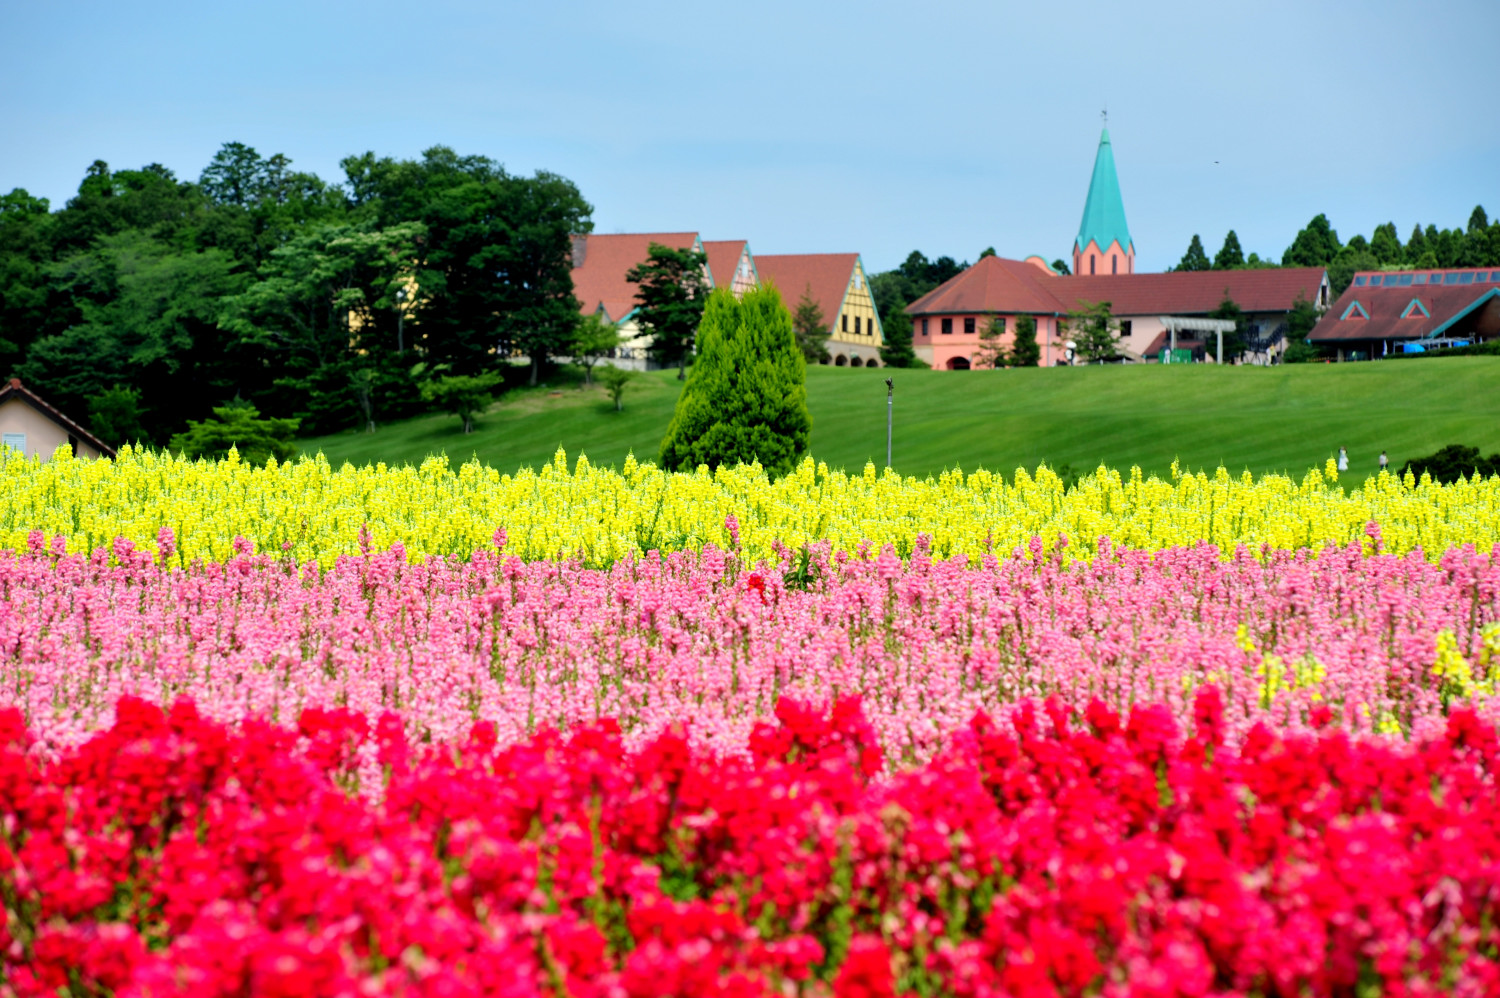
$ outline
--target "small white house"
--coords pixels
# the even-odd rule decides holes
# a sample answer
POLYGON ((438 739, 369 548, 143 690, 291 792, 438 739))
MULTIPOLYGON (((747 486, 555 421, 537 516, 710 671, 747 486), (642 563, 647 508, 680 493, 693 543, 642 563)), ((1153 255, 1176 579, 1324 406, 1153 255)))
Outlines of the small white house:
POLYGON ((59 447, 67 443, 76 457, 115 457, 115 451, 22 384, 20 379, 13 378, 0 389, 0 445, 25 454, 50 459, 59 447))

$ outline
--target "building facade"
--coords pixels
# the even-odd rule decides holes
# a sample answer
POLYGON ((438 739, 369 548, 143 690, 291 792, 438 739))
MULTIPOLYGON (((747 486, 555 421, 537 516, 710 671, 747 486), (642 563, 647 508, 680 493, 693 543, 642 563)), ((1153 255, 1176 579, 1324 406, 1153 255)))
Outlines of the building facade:
MULTIPOLYGON (((1118 326, 1116 348, 1122 361, 1157 361, 1168 344, 1166 317, 1206 318, 1227 298, 1239 306, 1247 322, 1247 351, 1233 361, 1269 365, 1285 350, 1287 315, 1300 299, 1326 309, 1330 284, 1323 268, 1180 272, 1090 277, 1057 275, 1036 258, 1024 262, 989 256, 907 307, 913 321, 913 351, 936 369, 963 370, 984 366, 982 333, 991 322, 1001 325, 1000 345, 1008 352, 1013 346, 1016 319, 1025 314, 1035 318, 1042 366, 1069 364, 1066 327, 1068 315, 1106 301, 1118 326)), ((1200 359, 1214 359, 1212 343, 1178 342, 1179 349, 1201 347, 1200 359)))
POLYGON ((115 452, 86 429, 65 415, 17 380, 13 378, 0 388, 0 445, 29 457, 49 459, 64 445, 69 446, 74 456, 84 458, 115 457, 115 452))
POLYGON ((884 334, 869 286, 865 268, 858 253, 763 255, 754 259, 761 280, 775 284, 789 310, 795 313, 804 295, 817 305, 828 325, 829 338, 825 345, 834 366, 881 367, 880 349, 884 344, 884 334))
POLYGON ((702 243, 706 254, 711 283, 714 288, 728 287, 737 298, 742 296, 745 292, 759 286, 759 277, 754 258, 746 241, 742 240, 725 241, 706 241, 702 243))
MULTIPOLYGON (((574 235, 572 276, 575 296, 584 315, 597 314, 617 327, 623 342, 609 362, 624 369, 647 370, 659 366, 649 352, 651 338, 637 322, 637 286, 626 279, 630 270, 648 259, 650 246, 654 243, 674 249, 705 253, 705 245, 696 232, 592 235, 574 235)), ((712 274, 705 264, 705 278, 712 287, 712 274)))
POLYGON ((1420 353, 1500 338, 1500 268, 1456 268, 1444 270, 1415 270, 1358 273, 1308 337, 1310 342, 1331 349, 1338 360, 1368 360, 1401 353, 1420 353))

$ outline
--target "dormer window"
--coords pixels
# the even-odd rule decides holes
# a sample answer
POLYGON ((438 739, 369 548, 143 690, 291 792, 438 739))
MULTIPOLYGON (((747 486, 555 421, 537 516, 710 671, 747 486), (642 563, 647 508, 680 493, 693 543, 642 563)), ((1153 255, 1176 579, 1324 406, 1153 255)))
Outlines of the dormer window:
POLYGON ((1341 320, 1354 319, 1369 319, 1368 313, 1358 300, 1355 300, 1346 308, 1340 318, 1341 320))

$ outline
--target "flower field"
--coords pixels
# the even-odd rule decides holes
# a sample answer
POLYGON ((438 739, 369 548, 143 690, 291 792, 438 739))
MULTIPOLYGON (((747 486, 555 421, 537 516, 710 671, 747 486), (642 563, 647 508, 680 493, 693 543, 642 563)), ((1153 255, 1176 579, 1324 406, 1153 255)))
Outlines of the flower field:
POLYGON ((1049 472, 914 479, 832 473, 811 463, 774 484, 746 469, 672 476, 642 464, 614 473, 563 463, 507 477, 477 466, 334 470, 321 460, 255 468, 126 454, 118 462, 0 460, 0 995, 570 995, 1336 996, 1500 994, 1500 478, 1445 486, 1382 477, 1347 494, 1329 473, 1291 479, 1185 475, 1168 482, 1102 470, 1067 493, 1049 472))

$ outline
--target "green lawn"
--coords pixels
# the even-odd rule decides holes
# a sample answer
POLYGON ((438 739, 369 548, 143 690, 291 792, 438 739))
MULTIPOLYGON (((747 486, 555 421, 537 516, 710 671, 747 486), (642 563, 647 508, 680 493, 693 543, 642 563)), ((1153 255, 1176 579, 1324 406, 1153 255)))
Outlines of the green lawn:
MULTIPOLYGON (((813 367, 808 372, 808 396, 813 419, 812 455, 832 466, 858 471, 868 459, 884 465, 886 374, 895 378, 894 467, 905 474, 927 475, 958 465, 969 471, 984 467, 1005 472, 1042 463, 1088 472, 1100 463, 1164 474, 1176 457, 1186 468, 1305 472, 1346 446, 1355 481, 1374 471, 1378 452, 1387 449, 1393 467, 1452 442, 1478 446, 1484 454, 1500 452, 1500 358, 1460 357, 1355 364, 1282 366, 1274 368, 1146 365, 960 372, 813 367)), ((572 459, 584 452, 595 465, 618 465, 631 450, 639 460, 654 460, 680 387, 673 370, 640 375, 627 389, 624 412, 615 412, 601 390, 581 391, 571 371, 554 376, 552 387, 510 391, 465 437, 455 416, 430 415, 382 427, 374 434, 346 433, 301 441, 306 453, 323 452, 333 463, 418 462, 431 453, 446 453, 455 464, 472 457, 506 471, 547 462, 560 445, 572 459)))

